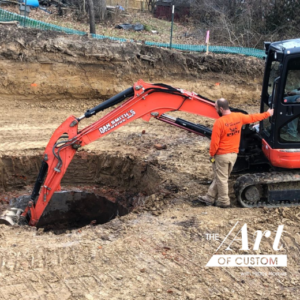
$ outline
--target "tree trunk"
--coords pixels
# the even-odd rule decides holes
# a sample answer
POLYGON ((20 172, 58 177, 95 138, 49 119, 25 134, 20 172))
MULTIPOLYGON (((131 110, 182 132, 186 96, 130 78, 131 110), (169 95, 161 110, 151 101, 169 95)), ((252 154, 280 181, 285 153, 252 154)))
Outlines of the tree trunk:
POLYGON ((100 21, 104 21, 105 20, 106 8, 106 0, 98 0, 99 4, 99 13, 100 21))
POLYGON ((85 3, 86 5, 86 0, 83 0, 83 12, 85 16, 86 12, 86 6, 85 3))
POLYGON ((93 0, 88 0, 89 10, 90 27, 90 33, 92 34, 96 34, 95 25, 95 13, 94 9, 93 0))

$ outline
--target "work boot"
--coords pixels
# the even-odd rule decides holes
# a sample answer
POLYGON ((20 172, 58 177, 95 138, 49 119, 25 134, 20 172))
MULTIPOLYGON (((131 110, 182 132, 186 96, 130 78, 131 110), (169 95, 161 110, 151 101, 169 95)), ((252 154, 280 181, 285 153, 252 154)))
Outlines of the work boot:
POLYGON ((216 203, 215 205, 216 207, 225 208, 230 208, 231 206, 232 205, 225 203, 227 204, 223 203, 216 203))
POLYGON ((205 206, 210 206, 214 205, 214 201, 213 203, 206 195, 204 196, 200 196, 195 200, 192 201, 192 205, 194 206, 198 206, 202 204, 207 205, 205 206))

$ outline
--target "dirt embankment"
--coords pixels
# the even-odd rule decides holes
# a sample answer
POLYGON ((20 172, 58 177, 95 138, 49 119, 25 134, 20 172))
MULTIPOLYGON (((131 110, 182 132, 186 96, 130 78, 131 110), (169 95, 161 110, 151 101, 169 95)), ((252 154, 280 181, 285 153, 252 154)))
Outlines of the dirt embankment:
POLYGON ((122 43, 106 40, 97 40, 84 36, 78 36, 66 35, 55 32, 40 31, 31 29, 18 28, 13 26, 1 25, 0 30, 0 97, 8 99, 39 99, 37 100, 107 98, 127 88, 140 78, 147 82, 161 82, 196 92, 209 98, 215 99, 222 96, 236 102, 251 102, 259 98, 262 78, 263 61, 249 57, 229 55, 219 55, 181 52, 173 50, 151 47, 130 42, 122 43))

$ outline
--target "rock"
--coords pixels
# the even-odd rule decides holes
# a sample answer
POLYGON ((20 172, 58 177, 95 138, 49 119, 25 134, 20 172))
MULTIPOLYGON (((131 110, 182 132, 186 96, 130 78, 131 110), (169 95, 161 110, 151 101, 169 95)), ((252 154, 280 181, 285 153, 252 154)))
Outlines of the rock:
POLYGON ((159 144, 155 144, 154 147, 158 150, 168 149, 167 148, 167 146, 165 145, 159 144))
POLYGON ((187 291, 186 294, 186 299, 188 300, 192 300, 196 299, 196 296, 193 294, 189 294, 187 291))
POLYGON ((37 232, 36 230, 36 235, 40 235, 44 234, 44 228, 38 228, 37 232))
POLYGON ((117 281, 118 280, 122 280, 123 278, 123 276, 119 274, 116 276, 117 281))

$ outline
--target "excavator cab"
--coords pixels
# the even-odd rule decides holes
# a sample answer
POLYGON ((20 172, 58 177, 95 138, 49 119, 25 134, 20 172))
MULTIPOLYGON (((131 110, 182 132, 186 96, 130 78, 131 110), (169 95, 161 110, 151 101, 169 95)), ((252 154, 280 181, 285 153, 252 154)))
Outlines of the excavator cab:
POLYGON ((247 124, 242 132, 240 148, 237 161, 233 170, 234 173, 248 172, 258 172, 281 171, 285 169, 300 169, 300 133, 299 129, 300 105, 300 39, 296 39, 271 43, 266 41, 265 46, 265 50, 266 56, 264 77, 261 98, 261 105, 260 112, 265 112, 270 108, 274 108, 274 112, 273 116, 260 122, 259 127, 251 128, 247 124))
POLYGON ((260 128, 260 133, 263 140, 263 151, 273 167, 295 169, 300 168, 300 135, 299 128, 300 106, 300 38, 294 40, 290 40, 272 43, 265 43, 265 50, 267 55, 261 100, 261 112, 266 111, 269 107, 274 108, 274 113, 273 117, 261 121, 260 128))

